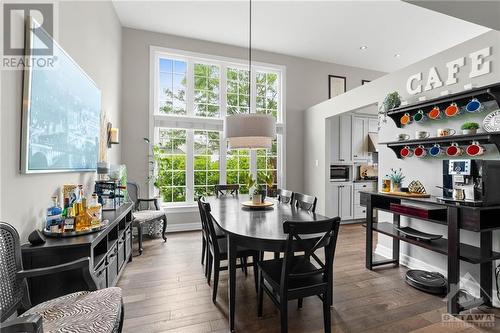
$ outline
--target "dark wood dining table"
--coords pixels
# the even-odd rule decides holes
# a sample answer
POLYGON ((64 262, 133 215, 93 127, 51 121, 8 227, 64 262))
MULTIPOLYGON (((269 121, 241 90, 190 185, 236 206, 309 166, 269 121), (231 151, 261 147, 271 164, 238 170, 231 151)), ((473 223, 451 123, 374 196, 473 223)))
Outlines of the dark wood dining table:
MULTIPOLYGON (((262 210, 255 210, 243 207, 241 203, 249 200, 249 195, 234 196, 228 195, 217 198, 213 197, 207 199, 211 206, 211 215, 220 229, 227 234, 228 246, 228 263, 229 281, 228 285, 229 291, 229 320, 230 330, 234 332, 235 324, 236 262, 236 251, 237 247, 243 247, 254 250, 273 252, 284 252, 287 235, 283 231, 283 223, 286 221, 293 221, 308 222, 328 219, 328 217, 318 214, 295 208, 288 204, 284 204, 269 198, 266 200, 275 203, 272 207, 262 210)), ((314 235, 310 235, 311 240, 315 239, 314 235)))

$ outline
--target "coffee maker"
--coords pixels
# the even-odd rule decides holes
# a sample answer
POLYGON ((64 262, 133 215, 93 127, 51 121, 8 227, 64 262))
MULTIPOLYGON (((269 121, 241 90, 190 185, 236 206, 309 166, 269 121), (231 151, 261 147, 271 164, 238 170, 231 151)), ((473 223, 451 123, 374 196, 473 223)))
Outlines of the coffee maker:
POLYGON ((443 195, 442 200, 455 203, 473 206, 488 206, 500 204, 500 161, 491 160, 462 159, 464 160, 443 160, 443 195))

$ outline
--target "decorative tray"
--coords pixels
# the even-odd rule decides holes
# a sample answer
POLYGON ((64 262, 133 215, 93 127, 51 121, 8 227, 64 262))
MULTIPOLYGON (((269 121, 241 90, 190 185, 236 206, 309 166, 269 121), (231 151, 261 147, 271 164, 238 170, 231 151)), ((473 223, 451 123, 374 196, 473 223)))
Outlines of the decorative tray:
POLYGON ((101 231, 101 230, 105 229, 107 225, 102 225, 99 227, 87 230, 85 230, 77 232, 76 231, 70 232, 51 232, 47 230, 43 229, 42 231, 44 235, 50 237, 55 238, 59 238, 72 237, 85 235, 90 234, 101 231))
POLYGON ((424 193, 419 193, 401 192, 379 192, 382 194, 392 195, 395 196, 404 197, 423 198, 428 198, 432 195, 424 193))
POLYGON ((440 239, 444 236, 442 235, 425 233, 417 230, 410 227, 396 227, 395 225, 394 229, 395 229, 406 236, 407 237, 414 238, 418 240, 422 240, 429 241, 440 239))
POLYGON ((265 201, 262 203, 258 203, 256 204, 252 201, 246 201, 241 203, 243 207, 249 208, 252 209, 263 209, 271 207, 275 204, 274 203, 269 201, 265 201))

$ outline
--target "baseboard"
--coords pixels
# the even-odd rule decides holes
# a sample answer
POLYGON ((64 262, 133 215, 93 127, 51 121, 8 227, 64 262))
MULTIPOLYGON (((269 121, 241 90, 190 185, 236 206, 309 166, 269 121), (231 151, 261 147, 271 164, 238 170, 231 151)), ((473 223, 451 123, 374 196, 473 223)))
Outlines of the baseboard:
POLYGON ((194 222, 190 223, 183 223, 171 224, 167 225, 167 233, 174 232, 190 231, 201 230, 201 223, 199 222, 194 222))

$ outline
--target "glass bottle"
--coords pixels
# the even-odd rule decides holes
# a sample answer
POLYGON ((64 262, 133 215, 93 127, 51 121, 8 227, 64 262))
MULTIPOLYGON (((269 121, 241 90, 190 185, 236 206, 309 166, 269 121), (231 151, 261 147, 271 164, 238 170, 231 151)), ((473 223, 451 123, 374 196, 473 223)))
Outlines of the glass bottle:
POLYGON ((96 194, 94 193, 90 199, 87 211, 91 218, 90 227, 91 228, 97 228, 100 226, 102 218, 102 205, 98 202, 98 198, 96 194))
POLYGON ((51 206, 47 209, 46 220, 46 230, 53 232, 61 232, 62 230, 63 219, 62 218, 62 210, 59 204, 58 198, 59 197, 56 196, 52 197, 52 202, 51 206))

